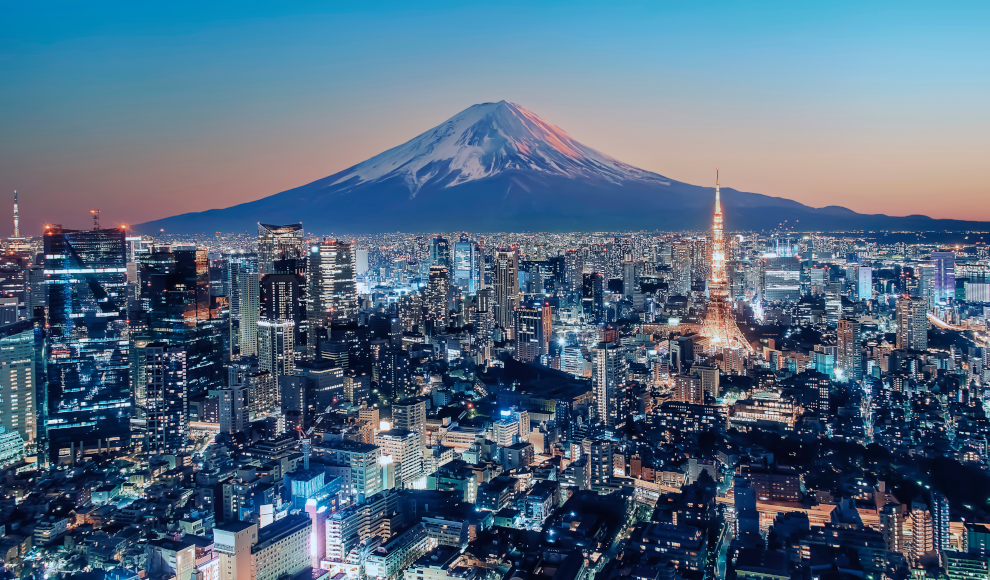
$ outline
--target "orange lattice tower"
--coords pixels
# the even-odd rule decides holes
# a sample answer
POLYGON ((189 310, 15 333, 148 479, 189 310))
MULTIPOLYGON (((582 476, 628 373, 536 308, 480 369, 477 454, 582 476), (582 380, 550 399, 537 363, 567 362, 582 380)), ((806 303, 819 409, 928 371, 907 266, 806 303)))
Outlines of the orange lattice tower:
POLYGON ((722 212, 720 204, 720 189, 717 173, 712 243, 712 260, 708 285, 710 297, 701 331, 701 335, 709 339, 709 349, 713 351, 729 348, 740 348, 746 350, 752 350, 736 324, 730 301, 726 267, 722 212))

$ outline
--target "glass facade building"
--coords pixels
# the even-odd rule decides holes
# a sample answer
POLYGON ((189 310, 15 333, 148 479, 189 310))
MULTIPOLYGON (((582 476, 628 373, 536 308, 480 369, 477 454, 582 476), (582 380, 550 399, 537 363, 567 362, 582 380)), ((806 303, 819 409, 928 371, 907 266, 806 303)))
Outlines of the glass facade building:
POLYGON ((47 341, 48 401, 47 426, 50 456, 53 460, 91 450, 123 448, 130 444, 130 420, 132 409, 129 375, 129 341, 127 315, 127 276, 125 231, 121 229, 103 229, 87 231, 66 230, 56 226, 48 229, 44 237, 44 271, 48 293, 48 332, 47 341))

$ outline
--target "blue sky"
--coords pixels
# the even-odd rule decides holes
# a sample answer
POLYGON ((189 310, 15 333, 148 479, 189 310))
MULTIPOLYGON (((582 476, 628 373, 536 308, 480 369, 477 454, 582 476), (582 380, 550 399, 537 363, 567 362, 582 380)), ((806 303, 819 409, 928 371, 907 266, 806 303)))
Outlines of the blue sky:
POLYGON ((844 205, 858 211, 990 219, 990 193, 981 172, 990 154, 990 34, 990 3, 852 2, 810 3, 775 2, 639 3, 564 2, 475 4, 456 2, 383 3, 303 2, 277 6, 247 2, 154 6, 108 2, 88 5, 69 3, 7 3, 0 51, 0 191, 22 190, 22 224, 84 224, 89 207, 100 207, 107 221, 133 222, 248 201, 329 175, 415 136, 474 103, 505 99, 518 103, 568 131, 574 138, 624 161, 684 181, 704 184, 719 165, 726 185, 817 205, 844 205))

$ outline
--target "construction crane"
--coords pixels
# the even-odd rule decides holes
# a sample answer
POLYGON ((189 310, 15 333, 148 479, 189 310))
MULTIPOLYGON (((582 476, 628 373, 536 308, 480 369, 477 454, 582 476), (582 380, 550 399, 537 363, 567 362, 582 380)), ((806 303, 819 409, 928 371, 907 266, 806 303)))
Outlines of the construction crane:
POLYGON ((333 403, 327 406, 325 410, 321 413, 317 413, 317 418, 314 422, 312 426, 304 432, 304 438, 310 438, 315 430, 326 416, 328 415, 338 400, 334 399, 333 403))

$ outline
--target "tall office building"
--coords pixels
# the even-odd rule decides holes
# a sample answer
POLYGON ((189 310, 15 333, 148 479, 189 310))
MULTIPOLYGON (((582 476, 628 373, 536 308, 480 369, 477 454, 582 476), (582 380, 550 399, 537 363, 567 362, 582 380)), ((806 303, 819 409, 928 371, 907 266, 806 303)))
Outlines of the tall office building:
POLYGON ((259 273, 257 253, 231 252, 221 254, 221 260, 222 266, 220 295, 228 297, 231 320, 239 320, 239 305, 238 282, 239 274, 243 272, 259 273))
POLYGON ((156 452, 175 452, 186 446, 188 437, 188 397, 186 349, 182 346, 170 346, 165 343, 160 342, 144 345, 144 369, 146 396, 145 408, 147 425, 145 451, 156 452))
POLYGON ((476 243, 468 238, 463 238, 454 244, 453 259, 453 284, 462 292, 473 294, 481 288, 482 272, 481 264, 482 256, 476 243))
POLYGON ((352 244, 334 239, 325 239, 318 246, 318 258, 316 265, 318 272, 313 272, 312 265, 308 271, 309 275, 316 275, 317 287, 313 289, 317 294, 319 311, 316 312, 318 319, 323 319, 328 327, 356 323, 358 316, 358 301, 356 283, 356 272, 355 259, 352 244))
POLYGON ((417 395, 416 385, 411 380, 409 352, 398 346, 387 346, 379 353, 375 368, 379 385, 378 389, 382 395, 392 400, 417 395))
MULTIPOLYGON (((289 320, 293 322, 295 336, 293 342, 297 345, 303 338, 303 334, 307 329, 307 320, 304 316, 305 305, 302 296, 305 279, 302 275, 290 273, 263 274, 259 285, 260 293, 260 316, 261 320, 278 321, 289 320)), ((278 262, 275 267, 279 268, 288 262, 278 262)))
POLYGON ((622 266, 623 294, 626 298, 630 298, 635 294, 638 289, 639 281, 639 276, 642 269, 642 262, 638 261, 623 261, 622 266))
POLYGON ((800 285, 801 263, 795 256, 775 256, 764 258, 762 294, 764 303, 781 302, 794 302, 800 299, 801 291, 800 285))
POLYGON ((306 339, 306 359, 311 360, 319 359, 320 343, 321 339, 328 338, 327 331, 329 325, 323 304, 323 274, 321 265, 321 253, 318 245, 311 245, 307 254, 305 311, 307 328, 306 339))
POLYGON ((294 345, 295 325, 294 321, 285 319, 260 319, 257 324, 258 334, 258 367, 260 371, 268 371, 277 382, 279 376, 290 376, 294 374, 295 365, 294 352, 294 345))
POLYGON ((40 414, 43 409, 45 385, 42 336, 41 331, 32 321, 26 320, 0 327, 0 428, 9 433, 16 433, 21 437, 26 449, 34 450, 39 438, 39 429, 44 430, 43 418, 40 414))
POLYGON ((260 282, 258 273, 250 272, 239 272, 237 279, 237 297, 239 304, 238 310, 239 314, 238 353, 240 357, 256 356, 258 352, 258 323, 260 316, 260 282))
POLYGON ((542 309, 523 305, 516 309, 515 332, 515 345, 516 359, 527 362, 537 361, 541 353, 542 317, 542 309))
POLYGON ((868 266, 860 266, 858 269, 858 278, 857 293, 859 300, 864 301, 872 300, 872 268, 868 266))
POLYGON ((426 397, 410 397, 398 401, 392 405, 392 428, 404 430, 413 432, 419 435, 422 446, 426 446, 427 440, 426 417, 426 397))
POLYGON ((384 461, 390 461, 396 464, 396 477, 399 481, 396 487, 408 487, 415 481, 423 475, 423 448, 420 435, 412 431, 401 429, 393 429, 378 432, 375 437, 375 444, 381 448, 384 461))
POLYGON ((709 240, 705 237, 699 237, 691 241, 692 282, 692 286, 703 286, 710 273, 711 253, 709 244, 709 240))
POLYGON ((604 303, 604 282, 602 274, 595 272, 583 274, 582 303, 585 321, 590 324, 601 324, 605 322, 604 303))
POLYGON ((289 274, 280 273, 262 275, 259 283, 260 291, 260 317, 271 320, 285 319, 295 321, 298 325, 302 317, 302 286, 304 282, 304 277, 297 274, 289 274))
POLYGON ((25 282, 24 311, 25 317, 29 319, 35 317, 38 308, 43 308, 47 306, 47 291, 45 281, 44 268, 44 264, 33 264, 26 267, 24 272, 25 282))
POLYGON ((495 324, 492 310, 493 298, 493 291, 490 287, 478 292, 471 320, 475 343, 483 362, 491 359, 491 349, 493 345, 493 333, 495 324))
POLYGON ((599 439, 589 440, 585 439, 583 443, 590 466, 591 478, 591 482, 595 484, 604 484, 609 482, 612 478, 614 474, 614 445, 612 441, 607 439, 599 439))
POLYGON ((606 342, 600 342, 596 349, 594 390, 595 404, 599 420, 607 427, 615 427, 623 419, 620 415, 619 395, 625 381, 623 369, 624 363, 621 351, 614 343, 606 342))
POLYGON ((908 350, 927 350, 927 331, 928 327, 927 312, 927 304, 925 300, 905 295, 898 299, 896 305, 896 323, 897 327, 896 342, 897 349, 908 350))
MULTIPOLYGON (((211 296, 208 254, 205 248, 177 244, 158 254, 157 265, 161 270, 145 270, 142 275, 148 274, 149 286, 142 286, 142 293, 147 292, 150 308, 147 336, 140 337, 165 342, 172 346, 180 346, 186 350, 188 371, 187 378, 189 396, 201 395, 220 387, 223 377, 223 322, 216 309, 215 297, 211 296)), ((135 330, 132 319, 132 339, 144 334, 135 330)))
POLYGON ((218 408, 220 432, 231 434, 245 431, 249 424, 250 400, 249 388, 243 384, 233 384, 218 391, 218 408))
POLYGON ((861 349, 861 324, 857 321, 849 319, 842 319, 837 322, 837 359, 840 380, 847 382, 856 382, 863 379, 863 359, 861 349))
POLYGON ((447 268, 448 274, 453 271, 453 261, 450 243, 447 239, 439 236, 430 240, 430 265, 437 265, 447 268))
POLYGON ((46 230, 44 237, 45 273, 48 278, 48 326, 47 341, 49 453, 53 460, 63 457, 70 461, 76 460, 81 452, 120 449, 130 446, 131 395, 130 391, 127 310, 127 276, 125 230, 121 229, 69 230, 53 226, 46 230))
POLYGON ((567 291, 580 291, 583 283, 584 257, 581 250, 573 249, 568 249, 564 256, 564 267, 565 271, 564 276, 564 289, 567 291))
POLYGON ((259 272, 263 274, 276 273, 275 262, 288 260, 301 262, 304 257, 304 251, 302 223, 283 225, 274 225, 258 223, 258 262, 259 272))
POLYGON ((440 265, 431 265, 429 272, 428 285, 425 291, 426 297, 426 316, 427 324, 432 334, 439 334, 445 331, 449 323, 449 280, 447 267, 440 265))
POLYGON ((931 307, 935 304, 935 267, 929 264, 921 264, 915 270, 916 276, 918 280, 916 296, 922 299, 931 307))
POLYGON ((541 331, 539 340, 540 346, 540 355, 550 355, 550 343, 552 339, 553 331, 553 308, 548 300, 541 305, 541 331))
POLYGON ((514 329, 514 310, 519 304, 519 293, 518 262, 515 253, 508 251, 499 251, 495 253, 493 268, 493 277, 494 297, 493 312, 496 326, 511 333, 514 329))
POLYGON ((931 259, 934 269, 933 291, 935 302, 942 304, 947 302, 955 297, 955 257, 954 252, 931 252, 931 259))
POLYGON ((690 294, 692 281, 692 265, 691 254, 692 246, 689 242, 683 241, 678 241, 671 248, 672 258, 671 256, 673 273, 670 288, 671 295, 686 296, 690 294))
POLYGON ((369 267, 369 252, 368 248, 358 248, 354 250, 355 258, 356 276, 364 276, 368 273, 369 267))

